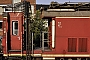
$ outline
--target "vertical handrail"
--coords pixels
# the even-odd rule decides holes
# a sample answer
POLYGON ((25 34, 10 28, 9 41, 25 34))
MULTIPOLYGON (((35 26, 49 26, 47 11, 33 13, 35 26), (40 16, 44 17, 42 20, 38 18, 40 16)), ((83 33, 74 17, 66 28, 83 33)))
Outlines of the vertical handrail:
POLYGON ((42 32, 40 32, 40 47, 42 47, 42 32))
POLYGON ((44 51, 44 33, 42 33, 42 51, 44 51))
POLYGON ((32 56, 33 54, 33 31, 32 33, 32 56))
POLYGON ((52 20, 52 48, 56 47, 55 46, 55 20, 52 20))
MULTIPOLYGON (((47 33, 49 32, 43 31, 42 34, 42 51, 46 50, 45 49, 45 42, 49 43, 50 41, 49 40, 49 36, 47 34, 47 38, 44 37, 45 33, 49 34, 47 33)), ((47 47, 49 47, 48 45, 47 47)))

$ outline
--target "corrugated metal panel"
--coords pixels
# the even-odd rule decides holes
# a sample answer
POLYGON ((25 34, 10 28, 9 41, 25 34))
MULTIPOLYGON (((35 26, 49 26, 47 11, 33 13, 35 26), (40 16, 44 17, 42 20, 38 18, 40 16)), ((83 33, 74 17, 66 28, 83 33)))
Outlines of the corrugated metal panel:
POLYGON ((76 50, 77 38, 68 38, 68 52, 76 52, 76 50))
POLYGON ((78 50, 80 52, 87 52, 87 38, 79 38, 78 50))
POLYGON ((76 48, 77 40, 78 39, 74 38, 72 40, 72 51, 76 52, 76 48))
POLYGON ((82 40, 83 39, 79 38, 78 50, 80 52, 82 51, 82 47, 81 49, 82 45, 82 40))
POLYGON ((72 39, 70 37, 68 40, 68 51, 71 52, 72 46, 72 39))
POLYGON ((84 38, 83 41, 83 49, 81 49, 85 52, 87 52, 87 38, 84 38))

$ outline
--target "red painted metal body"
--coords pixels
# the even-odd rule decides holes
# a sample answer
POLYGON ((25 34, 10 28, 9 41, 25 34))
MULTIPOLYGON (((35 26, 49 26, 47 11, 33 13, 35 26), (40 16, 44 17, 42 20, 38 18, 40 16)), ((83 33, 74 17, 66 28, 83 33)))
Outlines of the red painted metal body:
POLYGON ((7 50, 6 37, 7 39, 6 33, 8 29, 7 26, 8 26, 7 22, 7 18, 3 18, 3 34, 2 45, 3 53, 7 53, 6 49, 7 50))
POLYGON ((10 40, 11 45, 10 43, 11 47, 11 50, 21 50, 22 48, 22 35, 24 34, 23 31, 23 25, 22 27, 23 23, 23 13, 9 13, 10 15, 10 29, 11 27, 10 31, 10 35, 11 41, 10 40), (18 31, 17 30, 17 35, 13 34, 12 35, 13 29, 12 25, 13 27, 13 22, 17 22, 18 26, 19 27, 16 27, 18 31))
MULTIPOLYGON (((56 18, 52 18, 49 22, 49 42, 50 40, 49 44, 50 50, 48 51, 42 51, 42 49, 40 49, 34 50, 34 54, 33 52, 32 56, 37 57, 55 57, 53 58, 58 57, 90 57, 90 47, 89 49, 90 43, 90 18, 88 17, 54 17, 56 18), (52 25, 53 25, 52 20, 56 21, 55 22, 55 26, 54 24, 55 30, 53 31, 52 28, 53 28, 52 25), (53 42, 52 39, 52 36, 55 36, 55 38, 53 42), (52 35, 53 32, 56 32, 55 33, 55 35, 52 35), (55 44, 51 43, 54 42, 54 43, 55 44)), ((3 33, 4 35, 2 40, 3 52, 4 56, 16 56, 20 55, 20 56, 24 55, 22 56, 26 55, 26 51, 21 49, 23 49, 23 37, 22 35, 24 34, 24 30, 23 23, 24 25, 23 13, 19 12, 11 12, 13 13, 9 13, 9 17, 3 19, 3 33), (18 27, 15 27, 16 26, 18 27)))
MULTIPOLYGON (((89 56, 90 52, 90 47, 89 49, 90 43, 90 33, 89 35, 90 31, 90 18, 88 17, 83 17, 85 18, 81 17, 55 17, 54 21, 55 19, 55 48, 51 48, 51 51, 45 51, 43 52, 39 50, 35 50, 34 53, 37 54, 42 54, 43 57, 89 57, 90 55, 89 56)), ((51 27, 52 29, 51 25, 52 27, 52 21, 48 22, 50 23, 49 28, 49 32, 53 33, 52 32, 51 27)), ((50 40, 51 41, 52 41, 51 37, 50 40)), ((52 35, 49 36, 52 37, 52 35)), ((50 45, 52 45, 51 43, 50 45)))
MULTIPOLYGON (((90 25, 90 18, 56 18, 55 22, 56 20, 56 33, 55 38, 56 36, 56 43, 55 41, 56 45, 55 47, 57 48, 55 49, 57 53, 62 54, 65 52, 67 54, 72 54, 70 53, 75 54, 86 54, 90 53, 90 48, 89 47, 90 43, 89 45, 90 39, 89 41, 90 37, 90 33, 89 35, 90 31, 90 27, 89 29, 90 25), (88 41, 86 45, 88 45, 86 47, 88 48, 86 50, 88 51, 83 52, 79 52, 79 38, 87 38, 87 42, 88 41), (68 42, 69 38, 76 38, 76 48, 75 46, 76 50, 75 52, 69 52, 68 49, 69 51, 68 46, 69 42, 68 44, 69 40, 68 42)), ((84 45, 82 44, 83 47, 85 44, 84 42, 84 45)), ((75 43, 74 41, 73 45, 75 43)))
POLYGON ((22 35, 24 34, 24 30, 23 23, 24 25, 23 13, 21 12, 11 12, 7 15, 9 16, 4 17, 3 22, 3 31, 4 35, 2 40, 3 52, 4 56, 6 53, 6 57, 8 54, 14 53, 15 54, 20 54, 22 52, 22 48, 23 46, 22 45, 23 41, 22 43, 23 39, 23 36, 22 35))

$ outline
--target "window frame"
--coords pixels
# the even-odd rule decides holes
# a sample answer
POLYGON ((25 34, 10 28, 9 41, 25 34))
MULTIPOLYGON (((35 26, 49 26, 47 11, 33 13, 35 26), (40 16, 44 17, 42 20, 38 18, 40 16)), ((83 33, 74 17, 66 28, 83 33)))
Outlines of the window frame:
POLYGON ((19 21, 17 20, 12 20, 12 35, 17 36, 19 34, 19 21), (15 28, 15 22, 17 22, 18 23, 17 27, 18 26, 16 30, 15 28), (17 32, 16 34, 14 33, 17 32))
POLYGON ((0 29, 0 31, 3 31, 3 22, 4 21, 0 20, 0 23, 2 23, 2 25, 0 29))

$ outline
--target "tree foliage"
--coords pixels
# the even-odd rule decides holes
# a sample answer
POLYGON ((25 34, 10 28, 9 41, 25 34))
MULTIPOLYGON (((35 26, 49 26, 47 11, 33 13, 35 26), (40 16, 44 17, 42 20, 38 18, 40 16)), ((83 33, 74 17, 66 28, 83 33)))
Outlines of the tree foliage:
POLYGON ((35 17, 32 23, 32 30, 31 28, 32 32, 36 32, 35 33, 37 32, 46 31, 45 24, 46 23, 45 20, 41 19, 40 15, 41 17, 41 14, 39 10, 37 10, 36 13, 35 17))
POLYGON ((43 31, 47 31, 47 28, 45 26, 46 23, 45 20, 41 19, 41 14, 39 10, 37 10, 36 13, 35 18, 34 18, 32 23, 31 26, 31 30, 34 34, 34 43, 35 47, 39 47, 40 45, 40 37, 41 39, 40 33, 43 31))

